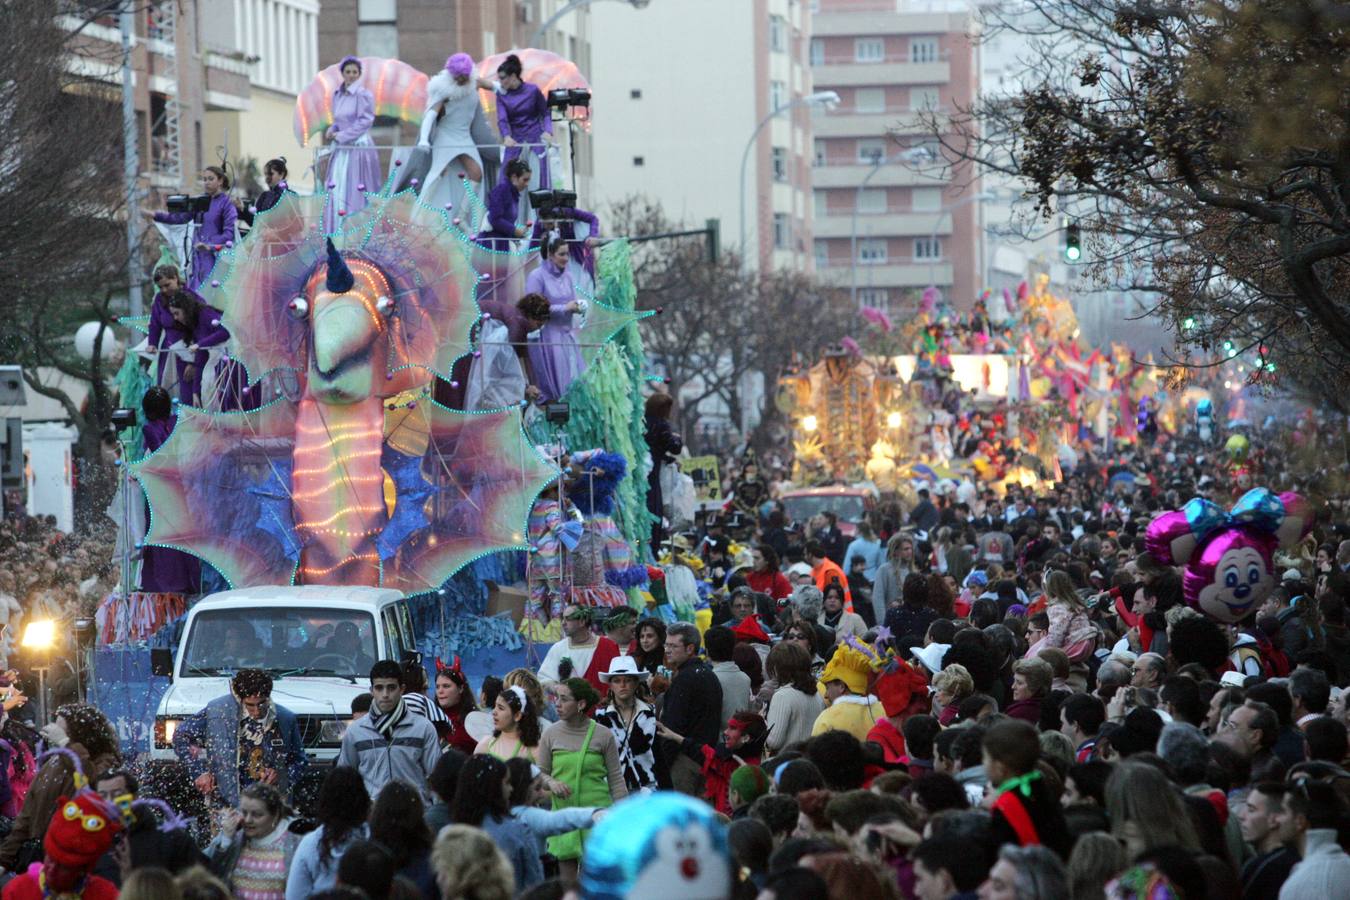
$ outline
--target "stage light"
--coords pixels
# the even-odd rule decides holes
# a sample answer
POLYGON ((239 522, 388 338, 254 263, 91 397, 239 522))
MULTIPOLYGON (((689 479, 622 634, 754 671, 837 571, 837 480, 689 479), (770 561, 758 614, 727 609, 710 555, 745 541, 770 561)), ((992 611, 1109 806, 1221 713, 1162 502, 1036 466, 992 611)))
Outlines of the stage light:
POLYGON ((902 425, 902 416, 900 412, 895 411, 888 414, 887 419, 888 428, 897 429, 902 425))
POLYGON ((808 432, 814 432, 818 426, 818 418, 814 415, 807 415, 802 419, 801 426, 804 431, 808 432))
POLYGON ((21 646, 34 650, 44 650, 49 649, 55 644, 56 631, 55 622, 48 619, 31 621, 26 625, 21 641, 21 646))

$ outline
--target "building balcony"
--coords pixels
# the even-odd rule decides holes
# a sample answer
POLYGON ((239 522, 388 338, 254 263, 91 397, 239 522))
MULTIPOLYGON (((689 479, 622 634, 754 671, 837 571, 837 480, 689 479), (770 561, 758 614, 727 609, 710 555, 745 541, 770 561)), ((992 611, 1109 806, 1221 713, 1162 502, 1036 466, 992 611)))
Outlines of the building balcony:
POLYGON ((882 136, 892 132, 915 133, 922 131, 921 118, 922 111, 907 106, 889 108, 876 112, 838 111, 812 118, 812 135, 817 138, 838 137, 859 137, 882 136))
POLYGON ((812 67, 812 80, 816 90, 825 90, 843 87, 875 87, 905 85, 941 85, 951 81, 951 66, 946 60, 925 63, 898 62, 825 64, 812 67))
MULTIPOLYGON (((859 263, 856 267, 856 282, 859 288, 922 288, 930 284, 947 285, 953 283, 953 266, 949 260, 937 260, 930 265, 927 261, 897 260, 884 263, 859 263)), ((823 268, 817 258, 816 271, 821 280, 836 287, 847 288, 853 284, 854 267, 849 266, 846 259, 834 258, 823 268)))
POLYGON ((250 83, 255 61, 238 53, 224 53, 209 49, 205 54, 205 94, 206 108, 211 111, 242 111, 250 108, 250 83))
MULTIPOLYGON (((944 175, 944 166, 938 165, 915 167, 896 161, 882 166, 868 181, 868 187, 892 187, 937 186, 945 185, 950 179, 944 175)), ((824 164, 811 167, 811 184, 815 189, 840 188, 855 189, 873 169, 870 164, 824 164)))
MULTIPOLYGON (((904 213, 870 214, 861 212, 857 217, 857 232, 860 238, 899 237, 924 237, 934 234, 943 236, 952 234, 952 218, 948 213, 928 212, 910 212, 904 213)), ((816 239, 831 238, 851 238, 853 231, 853 217, 851 212, 815 216, 813 232, 816 239)))
POLYGON ((966 22, 966 15, 936 12, 928 13, 878 13, 874 11, 845 12, 814 13, 811 18, 811 36, 816 37, 847 36, 864 37, 907 35, 925 36, 953 31, 963 32, 966 22))

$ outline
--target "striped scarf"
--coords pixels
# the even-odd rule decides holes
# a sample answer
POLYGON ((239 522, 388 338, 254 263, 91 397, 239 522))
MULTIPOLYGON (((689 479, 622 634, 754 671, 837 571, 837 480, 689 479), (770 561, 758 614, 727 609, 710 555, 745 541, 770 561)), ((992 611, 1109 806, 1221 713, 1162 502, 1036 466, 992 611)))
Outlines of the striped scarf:
POLYGON ((405 700, 401 697, 395 709, 379 718, 374 724, 377 731, 388 741, 392 741, 394 732, 398 725, 408 717, 408 710, 405 700))

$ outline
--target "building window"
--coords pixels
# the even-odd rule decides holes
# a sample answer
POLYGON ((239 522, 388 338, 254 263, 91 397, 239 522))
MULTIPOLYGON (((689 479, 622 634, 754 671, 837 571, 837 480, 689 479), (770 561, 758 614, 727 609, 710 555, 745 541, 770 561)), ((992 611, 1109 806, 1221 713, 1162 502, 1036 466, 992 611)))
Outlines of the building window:
POLYGON ((827 192, 823 190, 815 190, 812 192, 813 200, 813 212, 815 218, 822 218, 828 215, 828 201, 827 192))
POLYGON ((780 109, 788 103, 788 92, 786 82, 779 80, 771 80, 770 85, 770 110, 776 110, 780 109))
POLYGON ((633 156, 633 165, 636 167, 641 167, 645 165, 645 158, 642 156, 633 156))
POLYGON ((772 165, 772 175, 775 182, 785 183, 789 181, 788 158, 788 152, 786 148, 780 147, 773 147, 771 159, 772 165))
POLYGON ((872 114, 885 112, 885 90, 881 88, 860 88, 855 90, 854 97, 854 108, 857 113, 872 114))
POLYGON ((632 89, 630 92, 630 99, 642 99, 642 91, 639 89, 632 89))
POLYGON ((930 237, 926 238, 915 239, 914 244, 914 259, 919 260, 936 260, 941 258, 941 242, 940 238, 930 237))
POLYGON ((886 150, 886 143, 884 139, 862 139, 857 142, 857 158, 860 163, 869 164, 875 164, 885 158, 886 150))
POLYGON ((820 166, 826 165, 827 155, 826 142, 822 139, 814 139, 813 144, 813 166, 820 166))
POLYGON ((864 189, 858 192, 857 211, 861 214, 882 214, 887 212, 888 206, 887 190, 883 189, 864 189))
POLYGON ((884 264, 887 260, 887 242, 883 239, 864 239, 858 241, 858 263, 871 265, 884 264))
POLYGON ((771 14, 769 26, 770 49, 774 52, 786 52, 788 48, 788 26, 786 21, 783 17, 771 14))
POLYGON ((358 19, 359 23, 381 22, 386 23, 395 22, 397 18, 397 0, 358 0, 358 19))
POLYGON ((817 269, 825 269, 830 267, 829 251, 828 242, 823 240, 814 240, 813 247, 815 263, 817 269))
POLYGON ((855 42, 855 62, 862 63, 872 63, 883 62, 885 55, 885 49, 884 40, 880 38, 857 38, 855 42))
POLYGON ((936 62, 939 57, 938 39, 934 38, 911 38, 909 43, 910 51, 910 62, 915 63, 927 63, 936 62))
POLYGON ((825 64, 825 50, 824 41, 819 38, 814 38, 810 40, 809 51, 809 63, 813 66, 819 66, 825 64))
POLYGON ((791 248, 791 227, 789 214, 776 212, 773 216, 773 232, 774 248, 778 250, 786 250, 791 248))
POLYGON ((396 24, 388 23, 360 23, 357 32, 357 56, 374 56, 392 58, 398 58, 398 28, 396 24))
POLYGON ((915 88, 910 90, 910 105, 913 110, 929 110, 936 109, 939 104, 939 90, 935 87, 925 87, 923 88, 915 88))
POLYGON ((871 288, 866 288, 858 290, 858 297, 860 305, 871 307, 888 313, 890 312, 889 291, 885 289, 871 288))
POLYGON ((494 31, 483 31, 483 53, 485 57, 495 55, 496 51, 496 36, 494 31))
POLYGON ((911 190, 911 210, 915 212, 936 212, 940 210, 942 205, 942 189, 934 187, 916 187, 911 190))

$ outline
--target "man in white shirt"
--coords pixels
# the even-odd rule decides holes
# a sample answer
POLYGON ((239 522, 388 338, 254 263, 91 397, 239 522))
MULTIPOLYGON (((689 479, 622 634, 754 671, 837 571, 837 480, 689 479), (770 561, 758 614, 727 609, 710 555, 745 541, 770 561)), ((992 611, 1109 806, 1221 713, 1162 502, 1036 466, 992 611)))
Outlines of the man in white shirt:
POLYGON ((598 639, 591 630, 589 608, 573 604, 564 608, 561 625, 564 638, 550 647, 539 667, 538 676, 545 690, 549 690, 560 681, 567 680, 560 673, 560 665, 565 657, 571 661, 571 670, 566 677, 583 677, 599 644, 598 639))

